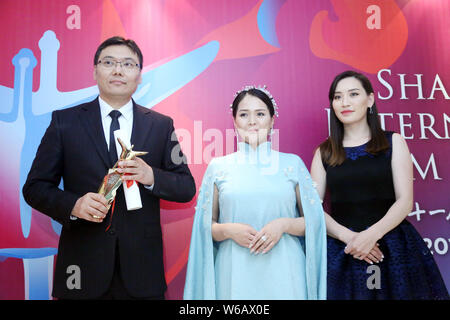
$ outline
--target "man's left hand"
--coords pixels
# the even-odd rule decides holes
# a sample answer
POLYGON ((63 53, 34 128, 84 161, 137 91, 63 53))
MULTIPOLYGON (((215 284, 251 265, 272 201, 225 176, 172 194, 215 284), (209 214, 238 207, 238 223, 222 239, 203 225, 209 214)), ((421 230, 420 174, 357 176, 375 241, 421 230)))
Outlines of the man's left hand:
POLYGON ((119 162, 118 167, 118 172, 123 173, 122 180, 125 181, 130 180, 134 180, 144 185, 148 185, 150 186, 154 184, 154 176, 152 168, 148 165, 145 161, 138 157, 134 158, 136 159, 130 160, 124 160, 119 162))

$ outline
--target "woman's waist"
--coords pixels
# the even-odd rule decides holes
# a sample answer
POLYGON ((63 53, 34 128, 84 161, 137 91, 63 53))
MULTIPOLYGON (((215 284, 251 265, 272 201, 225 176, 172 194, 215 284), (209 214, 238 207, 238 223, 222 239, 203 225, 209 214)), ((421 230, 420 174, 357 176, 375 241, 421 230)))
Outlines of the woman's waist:
POLYGON ((351 202, 335 201, 331 203, 331 214, 332 218, 342 225, 355 231, 361 231, 374 224, 384 217, 384 216, 395 201, 394 199, 376 199, 356 202, 358 201, 351 202))
POLYGON ((223 212, 219 213, 219 223, 237 223, 250 225, 258 231, 264 227, 264 226, 273 221, 282 218, 298 218, 298 213, 294 210, 255 210, 257 211, 249 210, 244 212, 240 211, 235 211, 223 212))

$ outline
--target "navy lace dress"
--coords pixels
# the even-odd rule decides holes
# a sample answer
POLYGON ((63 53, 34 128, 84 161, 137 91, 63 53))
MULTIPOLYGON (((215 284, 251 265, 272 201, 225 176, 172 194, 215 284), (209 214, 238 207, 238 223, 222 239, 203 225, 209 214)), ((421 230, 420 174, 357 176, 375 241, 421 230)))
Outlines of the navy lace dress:
MULTIPOLYGON (((374 265, 380 268, 376 269, 369 264, 344 253, 345 244, 328 236, 327 256, 328 260, 327 287, 327 299, 359 299, 449 299, 449 295, 439 270, 428 248, 420 235, 406 219, 378 241, 381 250, 384 255, 383 261, 374 265)), ((391 147, 387 152, 376 155, 371 155, 365 151, 366 144, 360 146, 345 148, 347 158, 341 165, 333 167, 324 164, 327 174, 327 185, 330 193, 331 207, 330 215, 339 223, 354 231, 359 232, 364 230, 372 225, 382 218, 395 201, 395 195, 391 168, 392 132, 385 132, 391 147)))

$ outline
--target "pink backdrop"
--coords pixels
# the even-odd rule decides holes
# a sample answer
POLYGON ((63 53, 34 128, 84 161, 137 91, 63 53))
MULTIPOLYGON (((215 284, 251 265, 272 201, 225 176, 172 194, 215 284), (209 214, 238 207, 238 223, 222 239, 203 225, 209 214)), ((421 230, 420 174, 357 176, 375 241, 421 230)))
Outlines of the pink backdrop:
MULTIPOLYGON (((101 41, 112 35, 121 35, 135 40, 144 53, 144 80, 135 97, 136 102, 172 117, 198 188, 210 157, 226 154, 226 131, 233 128, 229 107, 235 91, 248 84, 266 84, 278 102, 280 116, 274 124, 279 131, 279 150, 299 154, 306 164, 310 165, 314 149, 328 135, 327 114, 329 85, 336 73, 352 68, 368 75, 376 92, 377 104, 386 128, 400 133, 407 139, 414 161, 414 210, 408 218, 420 232, 432 251, 448 287, 450 283, 450 202, 448 194, 450 169, 445 164, 449 162, 449 116, 447 112, 450 98, 450 23, 448 17, 449 1, 405 0, 390 1, 368 0, 255 0, 235 1, 213 0, 138 0, 130 1, 108 0, 43 0, 39 1, 1 0, 0 19, 2 24, 0 63, 0 144, 2 152, 0 180, 0 299, 48 299, 60 226, 49 218, 27 207, 21 197, 21 188, 52 111, 71 106, 96 95, 92 63, 94 52, 101 41)), ((163 202, 161 216, 164 237, 166 276, 168 284, 167 299, 180 299, 182 295, 195 200, 186 205, 163 202)))

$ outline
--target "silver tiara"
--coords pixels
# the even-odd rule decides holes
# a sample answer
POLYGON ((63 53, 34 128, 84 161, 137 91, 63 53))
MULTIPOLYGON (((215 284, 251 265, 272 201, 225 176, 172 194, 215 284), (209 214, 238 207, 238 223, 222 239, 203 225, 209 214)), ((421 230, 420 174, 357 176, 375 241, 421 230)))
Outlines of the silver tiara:
MULTIPOLYGON (((241 92, 245 92, 248 91, 252 89, 256 89, 261 91, 265 93, 270 99, 272 102, 274 109, 274 113, 277 118, 278 116, 278 108, 274 98, 273 97, 270 92, 266 89, 268 87, 265 85, 261 86, 257 86, 259 87, 253 86, 246 86, 241 89, 234 94, 234 100, 241 92)), ((230 109, 232 109, 232 104, 230 104, 230 109)))

